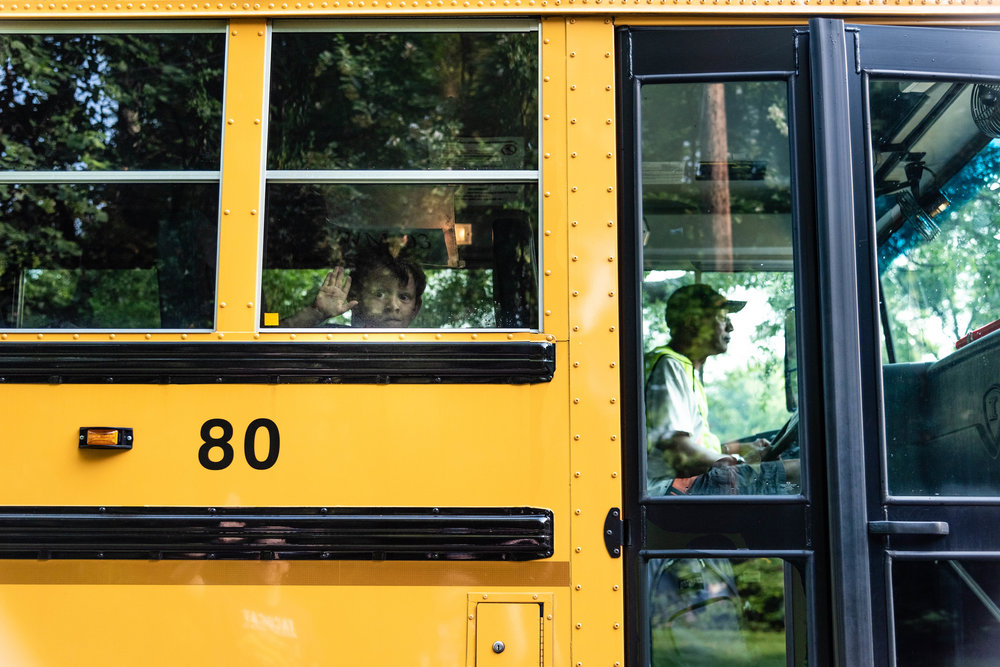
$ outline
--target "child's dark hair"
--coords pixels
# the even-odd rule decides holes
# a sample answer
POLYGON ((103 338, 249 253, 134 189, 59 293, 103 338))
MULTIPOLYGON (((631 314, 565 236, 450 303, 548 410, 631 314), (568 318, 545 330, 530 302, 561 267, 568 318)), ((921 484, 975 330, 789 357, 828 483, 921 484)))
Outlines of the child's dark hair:
POLYGON ((354 265, 350 273, 351 279, 351 286, 348 299, 360 301, 361 290, 373 273, 382 269, 386 269, 399 280, 402 285, 406 285, 412 276, 414 284, 417 304, 421 302, 422 294, 426 286, 426 276, 418 263, 402 254, 394 257, 384 245, 360 249, 355 257, 354 265))

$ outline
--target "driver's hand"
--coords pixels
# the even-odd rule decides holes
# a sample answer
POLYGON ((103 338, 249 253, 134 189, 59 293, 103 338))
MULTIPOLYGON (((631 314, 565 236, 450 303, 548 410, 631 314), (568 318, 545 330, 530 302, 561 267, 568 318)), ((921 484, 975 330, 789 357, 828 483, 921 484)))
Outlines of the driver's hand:
POLYGON ((770 450, 770 441, 764 438, 760 438, 752 442, 746 443, 742 443, 740 447, 740 455, 744 457, 748 463, 759 463, 762 459, 770 450))

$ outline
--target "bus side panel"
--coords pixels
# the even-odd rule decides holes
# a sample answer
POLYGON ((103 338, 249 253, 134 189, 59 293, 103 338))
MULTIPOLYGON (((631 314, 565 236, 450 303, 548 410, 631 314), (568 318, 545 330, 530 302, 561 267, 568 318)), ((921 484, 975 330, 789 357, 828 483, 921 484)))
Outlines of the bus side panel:
MULTIPOLYGON (((466 665, 468 621, 465 598, 471 590, 508 591, 558 591, 554 607, 566 606, 567 567, 514 566, 522 572, 500 572, 494 563, 472 567, 427 564, 262 562, 226 563, 200 561, 146 563, 78 561, 7 562, 0 577, 0 660, 7 665, 94 665, 117 664, 313 665, 326 664, 388 665, 466 665), (514 576, 534 583, 531 587, 487 586, 514 576)), ((566 639, 557 634, 552 664, 565 664, 566 639)))
POLYGON ((0 505, 227 506, 536 506, 563 513, 568 498, 564 480, 568 466, 565 433, 566 387, 558 378, 550 384, 510 386, 416 385, 105 385, 0 385, 0 402, 8 408, 5 430, 7 480, 0 492, 0 505), (78 447, 81 427, 128 427, 135 436, 130 450, 82 449, 78 447), (233 460, 221 470, 207 469, 199 459, 201 449, 215 466, 229 447, 233 460), (251 466, 265 461, 276 444, 279 451, 272 467, 261 470, 251 466), (249 457, 245 445, 248 433, 254 445, 249 457), (271 433, 259 420, 268 420, 275 426, 271 433))
MULTIPOLYGON (((553 598, 548 665, 568 663, 570 618, 568 396, 565 373, 557 372, 552 382, 529 385, 339 385, 335 384, 209 385, 0 385, 0 402, 6 406, 6 473, 0 501, 10 512, 19 507, 422 507, 501 508, 530 506, 553 512, 554 556, 525 562, 458 561, 224 560, 81 560, 9 559, 0 561, 0 663, 13 665, 184 664, 330 664, 466 665, 470 632, 470 596, 513 594, 553 598), (80 449, 82 427, 131 427, 134 439, 130 450, 80 449), (257 470, 247 460, 264 461, 275 438, 259 420, 273 421, 280 445, 271 467, 257 470), (208 460, 218 463, 225 442, 232 450, 232 462, 217 471, 202 466, 198 450, 209 446, 208 460), (249 429, 253 445, 249 457, 244 445, 249 429)), ((566 368, 565 348, 559 349, 555 368, 566 368)))

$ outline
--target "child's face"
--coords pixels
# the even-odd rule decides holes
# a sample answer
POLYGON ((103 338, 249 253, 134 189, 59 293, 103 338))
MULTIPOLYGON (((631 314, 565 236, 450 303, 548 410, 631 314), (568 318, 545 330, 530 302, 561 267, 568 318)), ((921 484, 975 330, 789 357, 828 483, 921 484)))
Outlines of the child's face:
POLYGON ((416 316, 420 308, 412 276, 408 276, 408 282, 404 285, 387 269, 381 269, 371 275, 358 298, 358 304, 352 310, 352 325, 370 328, 406 328, 416 316))

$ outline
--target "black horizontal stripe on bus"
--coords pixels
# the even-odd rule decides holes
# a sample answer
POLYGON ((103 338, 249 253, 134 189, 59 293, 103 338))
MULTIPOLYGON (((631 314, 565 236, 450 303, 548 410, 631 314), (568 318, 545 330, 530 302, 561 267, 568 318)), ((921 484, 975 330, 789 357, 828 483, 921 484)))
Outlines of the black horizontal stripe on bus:
POLYGON ((0 559, 221 559, 242 560, 441 560, 522 561, 550 558, 553 554, 553 515, 550 510, 526 507, 478 508, 377 508, 316 507, 298 508, 122 507, 0 507, 0 559))
POLYGON ((555 346, 550 342, 508 342, 277 343, 243 342, 168 343, 156 342, 86 342, 0 343, 0 383, 70 383, 187 384, 244 383, 487 384, 524 384, 550 382, 555 370, 555 346))

